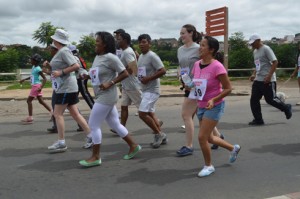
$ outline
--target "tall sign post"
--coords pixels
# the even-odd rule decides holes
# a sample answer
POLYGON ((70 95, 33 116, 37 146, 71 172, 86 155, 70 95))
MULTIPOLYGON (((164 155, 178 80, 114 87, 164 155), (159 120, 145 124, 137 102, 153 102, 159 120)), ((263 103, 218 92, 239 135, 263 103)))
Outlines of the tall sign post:
POLYGON ((224 35, 224 65, 228 70, 228 9, 227 7, 224 7, 216 9, 207 11, 206 12, 206 35, 213 36, 220 36, 224 35))

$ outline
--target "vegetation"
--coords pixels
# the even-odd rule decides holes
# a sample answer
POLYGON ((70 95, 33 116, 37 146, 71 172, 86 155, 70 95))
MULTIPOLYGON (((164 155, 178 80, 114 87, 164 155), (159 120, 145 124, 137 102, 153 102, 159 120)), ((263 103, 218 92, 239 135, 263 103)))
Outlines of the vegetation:
MULTIPOLYGON (((51 60, 50 52, 45 48, 41 48, 36 46, 32 48, 26 45, 13 45, 7 46, 7 50, 0 52, 0 73, 6 73, 15 72, 16 69, 21 68, 30 68, 29 58, 36 53, 40 54, 44 60, 51 60)), ((242 32, 236 32, 231 35, 229 39, 229 69, 250 69, 254 67, 253 60, 252 49, 250 49, 242 32)), ((296 62, 297 44, 291 44, 293 43, 279 45, 271 43, 267 43, 274 51, 279 61, 279 68, 293 68, 296 62)), ((177 52, 177 48, 172 47, 171 44, 165 43, 159 46, 157 41, 153 39, 152 46, 152 50, 158 54, 163 61, 166 69, 174 69, 178 67, 177 52)), ((82 57, 86 60, 88 68, 90 67, 95 56, 95 40, 93 32, 92 34, 82 36, 77 46, 82 57)), ((33 39, 38 41, 38 43, 48 46, 52 43, 51 35, 55 34, 55 29, 60 28, 65 29, 62 27, 57 27, 51 24, 51 22, 43 22, 40 26, 33 34, 33 39)), ((247 77, 252 73, 249 71, 230 71, 229 75, 233 77, 247 77)), ((0 76, 0 81, 10 81, 16 78, 13 76, 0 76)), ((137 40, 132 40, 133 46, 140 54, 137 40)), ((281 71, 276 73, 279 76, 287 76, 290 72, 281 71)), ((172 80, 168 80, 172 84, 173 84, 172 80)), ((163 84, 169 84, 165 83, 162 79, 163 84)), ((76 44, 76 41, 71 43, 76 44)))

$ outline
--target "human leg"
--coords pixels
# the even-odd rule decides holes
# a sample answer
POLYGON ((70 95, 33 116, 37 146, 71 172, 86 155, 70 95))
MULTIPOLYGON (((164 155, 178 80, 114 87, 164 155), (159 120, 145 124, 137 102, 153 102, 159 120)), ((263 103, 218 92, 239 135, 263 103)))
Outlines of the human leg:
POLYGON ((45 102, 42 96, 38 96, 37 98, 40 104, 43 105, 51 114, 52 110, 51 107, 45 102))
MULTIPOLYGON (((217 128, 216 126, 213 131, 213 135, 218 137, 222 139, 224 139, 224 135, 220 133, 218 129, 217 128)), ((211 149, 215 150, 218 149, 219 146, 215 144, 214 143, 211 147, 211 149)))
POLYGON ((182 112, 181 114, 185 125, 186 133, 186 146, 190 148, 194 147, 193 146, 194 128, 193 115, 195 112, 197 108, 197 101, 192 99, 186 98, 185 96, 182 106, 182 112))
POLYGON ((263 94, 262 89, 263 91, 264 82, 262 82, 254 81, 252 87, 250 102, 250 105, 251 109, 254 119, 252 122, 249 122, 249 125, 259 125, 264 124, 263 118, 262 117, 260 99, 262 98, 263 94))
POLYGON ((290 104, 286 104, 279 99, 276 94, 276 82, 271 82, 267 84, 265 84, 264 89, 264 97, 266 102, 272 106, 280 110, 285 113, 287 119, 290 119, 292 116, 291 106, 290 104))
MULTIPOLYGON (((89 124, 88 122, 91 131, 92 139, 94 144, 93 146, 93 150, 92 154, 88 159, 80 161, 79 163, 84 166, 87 165, 95 163, 99 163, 100 160, 101 162, 100 149, 102 141, 102 136, 101 125, 107 116, 111 108, 101 104, 97 103, 95 103, 91 111, 89 119, 89 124)), ((99 166, 102 163, 100 162, 99 166)))
POLYGON ((126 126, 127 121, 128 117, 128 106, 121 106, 121 124, 125 126, 126 126))
POLYGON ((94 102, 93 98, 88 90, 87 83, 88 80, 87 79, 83 80, 81 79, 77 79, 78 89, 85 101, 90 108, 91 110, 94 104, 94 102))

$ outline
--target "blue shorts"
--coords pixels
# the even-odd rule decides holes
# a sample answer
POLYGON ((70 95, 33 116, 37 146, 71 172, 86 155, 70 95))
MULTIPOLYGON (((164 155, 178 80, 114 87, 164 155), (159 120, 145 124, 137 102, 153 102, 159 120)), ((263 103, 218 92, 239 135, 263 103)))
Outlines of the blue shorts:
POLYGON ((197 116, 200 121, 201 121, 204 116, 205 118, 217 121, 219 121, 221 117, 224 113, 225 101, 224 101, 219 104, 215 106, 211 109, 209 110, 205 108, 198 108, 197 112, 197 116))

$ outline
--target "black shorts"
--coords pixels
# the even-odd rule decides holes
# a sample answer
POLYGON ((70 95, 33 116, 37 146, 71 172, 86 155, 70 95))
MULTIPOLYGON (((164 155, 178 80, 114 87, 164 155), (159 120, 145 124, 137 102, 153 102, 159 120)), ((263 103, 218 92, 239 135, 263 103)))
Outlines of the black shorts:
POLYGON ((60 105, 66 104, 71 105, 77 104, 79 101, 78 97, 78 93, 76 92, 74 93, 56 93, 56 95, 55 104, 60 105))
POLYGON ((185 90, 184 93, 184 97, 188 97, 190 93, 190 90, 185 90))

